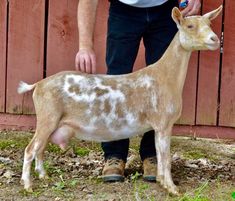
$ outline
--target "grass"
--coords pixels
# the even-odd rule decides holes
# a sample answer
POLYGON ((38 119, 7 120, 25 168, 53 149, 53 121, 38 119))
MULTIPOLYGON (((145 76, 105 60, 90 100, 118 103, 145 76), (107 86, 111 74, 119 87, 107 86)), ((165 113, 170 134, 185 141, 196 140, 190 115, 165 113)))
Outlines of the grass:
POLYGON ((195 150, 188 151, 183 154, 184 158, 189 159, 193 159, 197 160, 195 159, 205 158, 207 157, 207 153, 203 150, 197 149, 193 149, 195 150))
POLYGON ((62 154, 63 152, 58 145, 57 145, 50 143, 49 143, 46 149, 47 151, 51 153, 62 154))
POLYGON ((91 150, 85 147, 79 147, 73 146, 73 152, 75 155, 83 157, 84 156, 88 155, 91 150))
POLYGON ((205 195, 204 194, 203 192, 208 188, 208 181, 204 183, 196 189, 193 193, 193 195, 191 195, 187 193, 185 193, 185 195, 178 201, 210 201, 212 200, 205 195))
POLYGON ((164 201, 234 201, 235 199, 232 198, 232 193, 234 192, 235 195, 235 186, 226 186, 223 184, 218 180, 216 180, 218 181, 214 184, 209 183, 209 181, 206 181, 200 185, 196 188, 189 191, 185 193, 180 197, 176 198, 169 197, 164 201))
POLYGON ((132 200, 141 201, 139 200, 152 201, 158 200, 161 201, 234 201, 235 199, 235 191, 234 187, 230 186, 225 186, 219 182, 214 186, 207 181, 203 183, 196 188, 194 189, 190 189, 189 191, 178 197, 173 195, 168 194, 166 197, 161 195, 161 193, 158 194, 160 195, 155 196, 151 193, 153 189, 150 185, 145 183, 146 182, 138 181, 137 180, 133 182, 133 199, 130 200, 132 200))
MULTIPOLYGON (((43 181, 39 181, 32 168, 32 174, 35 183, 34 188, 34 192, 30 193, 23 190, 19 186, 19 178, 22 168, 22 160, 15 160, 12 164, 11 170, 17 174, 17 177, 13 177, 14 182, 9 185, 6 178, 2 181, 0 181, 0 186, 7 196, 15 197, 19 200, 54 200, 58 197, 58 200, 77 200, 79 194, 81 193, 80 200, 87 200, 88 197, 91 200, 115 200, 113 199, 122 200, 167 201, 235 201, 235 187, 231 182, 233 181, 223 182, 218 179, 216 182, 208 182, 200 183, 200 181, 193 183, 186 179, 184 180, 189 183, 180 184, 180 189, 184 191, 185 193, 179 197, 170 196, 166 192, 159 184, 145 183, 147 182, 142 181, 141 174, 137 171, 126 179, 126 183, 119 183, 114 185, 108 184, 104 184, 100 178, 95 176, 91 177, 83 174, 81 179, 79 175, 73 175, 66 170, 65 166, 60 166, 59 162, 56 166, 51 158, 58 157, 64 157, 66 163, 66 157, 70 157, 70 153, 75 154, 71 157, 81 156, 79 157, 87 156, 92 151, 101 151, 100 144, 98 143, 90 143, 82 141, 73 140, 70 145, 69 152, 66 152, 67 155, 56 145, 49 143, 47 147, 48 155, 45 159, 44 166, 49 176, 49 180, 43 181), (85 186, 84 188, 89 190, 89 192, 83 191, 83 187, 80 186, 85 186), (19 190, 10 191, 12 187, 19 190), (115 188, 115 193, 112 192, 115 188)), ((0 149, 5 157, 19 157, 22 153, 32 136, 22 133, 20 137, 16 136, 12 137, 12 134, 4 135, 0 140, 0 149), (17 152, 22 152, 18 154, 17 152)), ((213 159, 215 150, 213 148, 212 153, 201 147, 194 145, 192 150, 192 144, 186 145, 182 139, 174 139, 172 153, 176 150, 182 150, 181 152, 186 159, 197 159, 202 158, 213 159)), ((133 138, 131 144, 132 152, 136 152, 138 154, 140 138, 133 138)), ((9 164, 0 163, 0 169, 9 169, 9 164)), ((235 151, 233 147, 231 151, 235 151)))
POLYGON ((9 150, 15 148, 24 148, 26 147, 28 142, 25 142, 27 141, 20 139, 22 140, 16 139, 2 139, 0 142, 0 150, 9 150))

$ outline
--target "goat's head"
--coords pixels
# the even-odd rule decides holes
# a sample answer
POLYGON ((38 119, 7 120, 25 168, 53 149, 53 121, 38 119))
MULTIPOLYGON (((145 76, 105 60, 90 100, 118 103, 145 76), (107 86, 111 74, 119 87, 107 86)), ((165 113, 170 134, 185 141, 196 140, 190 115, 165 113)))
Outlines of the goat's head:
POLYGON ((217 35, 211 30, 210 26, 210 22, 220 14, 222 10, 222 4, 220 7, 208 13, 207 13, 202 16, 195 16, 183 17, 179 9, 175 7, 172 11, 172 17, 175 22, 176 23, 179 30, 179 32, 180 42, 184 49, 191 51, 194 50, 215 50, 219 47, 220 43, 220 41, 217 35))

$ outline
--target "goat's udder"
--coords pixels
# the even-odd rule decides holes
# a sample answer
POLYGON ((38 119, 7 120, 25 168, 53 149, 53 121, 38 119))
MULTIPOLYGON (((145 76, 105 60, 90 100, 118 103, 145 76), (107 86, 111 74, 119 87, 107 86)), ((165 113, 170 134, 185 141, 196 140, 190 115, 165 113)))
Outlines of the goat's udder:
POLYGON ((69 141, 73 136, 73 132, 70 131, 72 130, 66 127, 59 127, 61 128, 57 128, 50 136, 50 141, 55 144, 56 144, 63 150, 65 150, 67 148, 69 141))

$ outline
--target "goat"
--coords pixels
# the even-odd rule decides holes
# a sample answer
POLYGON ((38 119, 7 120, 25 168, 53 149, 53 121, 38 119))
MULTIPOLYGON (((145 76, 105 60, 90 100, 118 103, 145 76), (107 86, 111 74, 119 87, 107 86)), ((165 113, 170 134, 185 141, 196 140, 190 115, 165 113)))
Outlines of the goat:
POLYGON ((176 24, 179 30, 161 59, 155 63, 135 72, 124 75, 95 75, 87 74, 75 71, 69 71, 61 72, 46 78, 32 85, 20 82, 18 89, 18 93, 24 93, 34 89, 33 98, 37 121, 35 134, 25 150, 22 176, 21 180, 26 190, 32 190, 32 184, 30 178, 31 163, 35 158, 35 169, 39 174, 39 178, 44 178, 46 173, 43 167, 43 154, 46 146, 49 140, 57 144, 64 150, 71 137, 76 137, 83 140, 104 141, 110 141, 129 138, 153 129, 155 130, 155 143, 157 154, 158 163, 157 168, 157 181, 171 193, 178 194, 178 190, 172 180, 171 172, 170 139, 173 125, 180 116, 182 108, 182 93, 191 52, 195 50, 216 50, 220 45, 220 41, 216 34, 210 29, 210 21, 218 16, 222 10, 222 5, 220 7, 202 16, 183 17, 179 9, 175 7, 172 11, 172 17, 176 24))

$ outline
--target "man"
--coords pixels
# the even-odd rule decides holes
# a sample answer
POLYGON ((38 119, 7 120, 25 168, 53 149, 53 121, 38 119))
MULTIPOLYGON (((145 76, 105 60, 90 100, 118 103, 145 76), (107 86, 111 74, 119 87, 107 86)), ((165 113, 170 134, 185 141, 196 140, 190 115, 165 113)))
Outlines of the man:
MULTIPOLYGON (((173 38, 177 30, 176 26, 171 17, 171 12, 173 7, 178 6, 178 0, 110 0, 110 5, 108 23, 106 61, 108 69, 107 74, 118 75, 132 72, 134 63, 137 55, 141 39, 143 39, 145 50, 145 54, 146 64, 149 65, 157 61, 163 54, 173 38)), ((78 9, 79 44, 79 50, 75 58, 76 70, 88 73, 96 73, 96 60, 93 48, 93 36, 98 0, 79 0, 78 9)), ((102 147, 106 163, 103 170, 102 175, 104 181, 123 181, 125 164, 127 158, 129 145, 129 138, 124 140, 102 143, 102 147)), ((140 155, 143 162, 143 168, 144 172, 143 177, 146 181, 156 181, 156 153, 154 141, 154 131, 150 131, 145 133, 141 141, 140 148, 140 155)), ((200 0, 188 0, 188 6, 182 11, 184 16, 193 15, 198 13, 201 5, 200 0)))

